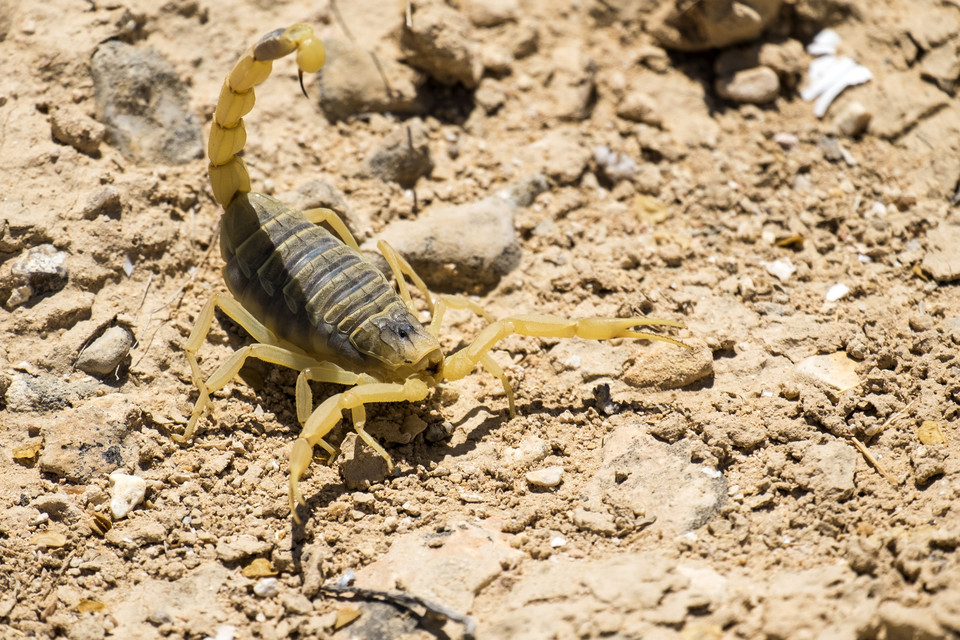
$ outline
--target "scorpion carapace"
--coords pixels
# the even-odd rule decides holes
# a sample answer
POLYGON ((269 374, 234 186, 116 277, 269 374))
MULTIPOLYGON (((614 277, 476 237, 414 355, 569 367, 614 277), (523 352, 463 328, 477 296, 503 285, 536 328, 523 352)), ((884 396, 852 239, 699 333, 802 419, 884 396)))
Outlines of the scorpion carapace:
POLYGON ((331 209, 292 210, 270 196, 251 192, 250 178, 239 154, 246 142, 243 118, 254 106, 254 87, 269 77, 273 61, 295 52, 302 86, 303 73, 318 72, 325 59, 325 49, 308 25, 299 24, 269 33, 242 57, 223 83, 207 147, 213 196, 224 208, 220 249, 226 264, 222 272, 231 295, 215 293, 201 311, 184 349, 199 396, 181 440, 191 439, 200 418, 211 404, 210 395, 235 377, 248 357, 296 369, 296 411, 302 430, 292 449, 290 465, 290 508, 297 522, 296 502, 303 503, 298 481, 313 459, 313 447, 319 445, 333 458, 337 451, 323 439, 349 409, 355 431, 392 468, 391 456, 364 430, 366 403, 423 400, 441 381, 462 379, 479 365, 500 380, 505 391, 511 417, 515 415, 514 394, 506 375, 489 353, 499 341, 512 334, 545 337, 578 337, 590 339, 635 338, 665 341, 687 347, 671 337, 636 330, 636 326, 684 326, 677 322, 640 317, 567 319, 552 316, 522 315, 493 320, 478 304, 464 297, 433 294, 404 258, 382 241, 377 245, 392 270, 395 286, 363 255, 342 220, 331 209), (207 336, 217 307, 251 334, 256 343, 240 348, 204 380, 196 355, 207 336), (469 345, 445 358, 437 338, 446 308, 468 309, 490 322, 469 345), (310 381, 334 383, 351 387, 313 407, 310 381), (418 322, 406 278, 422 291, 432 317, 428 328, 418 322))

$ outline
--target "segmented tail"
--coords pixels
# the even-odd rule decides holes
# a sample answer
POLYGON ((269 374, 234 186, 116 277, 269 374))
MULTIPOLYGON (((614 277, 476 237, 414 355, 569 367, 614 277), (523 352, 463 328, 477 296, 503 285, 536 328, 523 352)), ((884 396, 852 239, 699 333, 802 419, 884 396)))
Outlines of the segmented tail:
POLYGON ((254 87, 268 78, 274 61, 296 51, 301 84, 303 73, 314 73, 323 66, 326 54, 322 42, 314 36, 312 28, 305 24, 296 24, 288 28, 276 30, 266 35, 240 59, 225 80, 219 97, 209 138, 208 150, 210 179, 216 201, 226 208, 238 193, 251 192, 249 175, 243 161, 237 155, 245 146, 246 134, 242 117, 252 110, 255 102, 254 87))

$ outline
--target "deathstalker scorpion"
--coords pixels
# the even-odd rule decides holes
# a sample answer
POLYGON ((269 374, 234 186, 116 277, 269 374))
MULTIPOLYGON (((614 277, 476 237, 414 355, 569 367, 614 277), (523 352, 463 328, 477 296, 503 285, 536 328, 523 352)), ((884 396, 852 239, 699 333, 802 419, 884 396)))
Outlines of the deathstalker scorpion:
POLYGON ((517 315, 489 322, 470 345, 448 356, 443 355, 437 338, 446 308, 468 309, 490 321, 482 307, 464 297, 432 294, 407 262, 384 241, 377 243, 396 280, 396 290, 360 251, 355 240, 335 212, 326 208, 295 212, 268 195, 251 192, 250 179, 240 154, 247 138, 242 117, 254 108, 254 88, 271 74, 273 61, 295 52, 302 90, 304 73, 316 73, 325 62, 325 49, 308 24, 299 24, 267 34, 241 58, 225 80, 216 107, 208 144, 209 170, 215 200, 224 207, 220 244, 224 262, 223 275, 231 295, 215 294, 202 308, 184 349, 199 396, 180 442, 192 438, 201 415, 211 406, 210 394, 221 388, 237 374, 248 357, 298 370, 295 390, 296 412, 303 429, 293 446, 290 459, 289 500, 294 519, 299 522, 295 503, 305 504, 297 483, 313 459, 313 447, 318 444, 334 458, 337 450, 323 439, 349 408, 356 433, 393 468, 391 457, 364 429, 366 403, 420 401, 442 382, 463 379, 479 364, 503 384, 512 418, 516 409, 511 384, 489 352, 501 340, 510 335, 586 339, 638 338, 684 344, 671 338, 633 329, 638 326, 684 326, 676 322, 641 317, 567 319, 543 315, 517 315), (249 333, 256 342, 235 352, 204 381, 196 355, 209 331, 217 307, 249 333), (406 282, 407 276, 424 295, 433 319, 427 328, 418 321, 406 282), (314 410, 309 381, 333 383, 352 387, 325 400, 314 410))

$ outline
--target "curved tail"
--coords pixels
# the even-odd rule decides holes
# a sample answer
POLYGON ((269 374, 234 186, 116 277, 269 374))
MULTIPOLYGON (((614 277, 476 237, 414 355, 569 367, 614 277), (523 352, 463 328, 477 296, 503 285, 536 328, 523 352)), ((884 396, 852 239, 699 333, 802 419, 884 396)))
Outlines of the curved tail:
POLYGON ((209 170, 215 200, 225 209, 238 194, 251 191, 249 174, 242 160, 237 155, 245 146, 246 134, 242 117, 252 110, 255 100, 253 87, 267 79, 271 73, 273 61, 296 51, 301 84, 303 73, 315 73, 325 62, 325 50, 321 41, 315 37, 311 27, 305 24, 296 24, 288 28, 276 30, 266 35, 240 59, 225 80, 217 104, 208 144, 209 170))

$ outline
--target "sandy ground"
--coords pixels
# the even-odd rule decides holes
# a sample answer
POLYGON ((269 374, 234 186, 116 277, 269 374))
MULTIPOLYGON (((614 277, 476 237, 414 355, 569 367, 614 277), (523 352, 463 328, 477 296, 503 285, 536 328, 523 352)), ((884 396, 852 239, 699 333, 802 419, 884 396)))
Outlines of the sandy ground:
MULTIPOLYGON (((341 17, 325 2, 50 2, 0 5, 0 296, 0 637, 100 638, 462 638, 935 638, 960 636, 960 439, 956 434, 960 396, 960 214, 960 110, 956 104, 960 11, 953 2, 786 2, 740 47, 710 40, 733 30, 718 18, 671 41, 719 46, 703 51, 670 50, 659 3, 528 0, 414 5, 414 24, 442 16, 432 41, 464 56, 418 52, 403 33, 403 2, 340 2, 341 17), (279 61, 248 119, 246 153, 255 188, 299 206, 319 189, 338 202, 361 243, 389 236, 439 290, 468 293, 494 316, 541 311, 567 317, 645 315, 682 322, 687 328, 664 330, 693 349, 657 342, 507 338, 493 352, 517 390, 518 415, 511 419, 499 382, 481 370, 421 403, 371 406, 370 429, 398 463, 391 476, 342 422, 329 439, 344 453, 329 467, 319 455, 301 483, 307 503, 296 526, 287 507, 287 458, 299 428, 293 401, 295 373, 254 362, 220 392, 192 442, 176 443, 197 396, 182 349, 200 308, 222 284, 216 206, 200 155, 221 83, 241 52, 267 30, 307 21, 331 46, 326 77, 304 79, 312 99, 301 97, 292 61, 279 61), (811 58, 803 48, 827 25, 874 79, 844 92, 821 120, 799 96, 811 58), (149 52, 155 68, 133 85, 110 57, 149 52), (120 518, 111 501, 124 482, 140 477, 146 498, 120 518), (410 176, 389 145, 392 135, 417 147, 410 176), (496 234, 463 211, 501 211, 496 234), (355 85, 381 97, 365 104, 350 93, 355 85), (340 581, 359 590, 338 595, 325 588, 340 581), (139 125, 116 113, 152 113, 139 125), (386 170, 369 158, 377 148, 387 155, 386 170), (524 196, 492 201, 507 186, 524 196), (482 260, 463 253, 497 247, 482 260)), ((250 340, 242 329, 220 314, 200 354, 205 374, 250 340)), ((484 323, 458 311, 445 324, 441 343, 449 352, 468 343, 484 323)), ((731 2, 683 3, 690 20, 731 2)), ((736 3, 749 18, 778 2, 736 3)), ((316 384, 315 399, 340 389, 316 384)))

